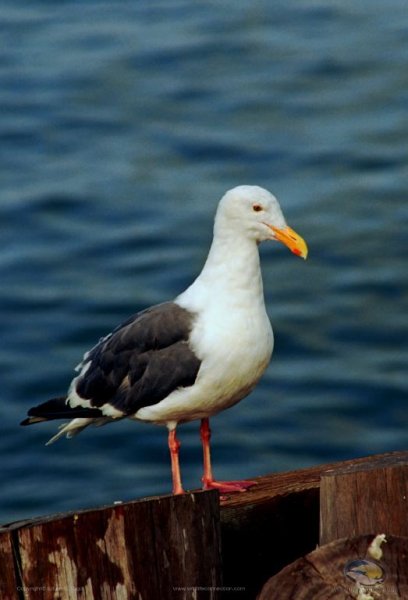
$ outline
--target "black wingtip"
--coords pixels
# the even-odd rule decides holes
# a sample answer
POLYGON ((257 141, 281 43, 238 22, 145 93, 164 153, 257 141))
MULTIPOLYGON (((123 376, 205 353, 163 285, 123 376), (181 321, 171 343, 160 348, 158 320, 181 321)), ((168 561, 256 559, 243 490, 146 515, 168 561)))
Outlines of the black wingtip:
POLYGON ((78 417, 93 418, 97 418, 102 416, 101 412, 98 408, 76 407, 72 408, 66 404, 66 397, 60 397, 52 399, 37 406, 30 408, 27 413, 27 418, 22 421, 20 425, 24 426, 56 419, 70 419, 78 417))
POLYGON ((40 422, 46 421, 47 419, 40 417, 29 417, 20 422, 21 427, 22 426, 25 426, 33 424, 40 422))

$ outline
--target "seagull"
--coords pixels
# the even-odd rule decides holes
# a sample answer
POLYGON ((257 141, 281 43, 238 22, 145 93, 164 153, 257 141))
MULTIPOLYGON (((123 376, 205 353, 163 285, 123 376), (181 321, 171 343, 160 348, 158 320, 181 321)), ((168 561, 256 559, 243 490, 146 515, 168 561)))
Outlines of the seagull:
POLYGON ((180 444, 175 434, 178 424, 200 419, 200 435, 203 448, 203 489, 217 489, 222 493, 243 492, 255 483, 250 481, 218 481, 213 478, 210 451, 210 417, 236 404, 254 389, 270 361, 274 343, 273 331, 265 308, 258 244, 270 240, 282 242, 296 255, 306 259, 308 251, 306 243, 286 222, 276 196, 259 186, 241 185, 226 192, 220 201, 215 216, 213 238, 207 259, 201 272, 192 284, 172 301, 159 304, 137 313, 100 340, 82 359, 66 395, 52 399, 30 409, 22 425, 57 419, 69 419, 47 443, 52 443, 62 436, 72 437, 90 425, 103 425, 126 418, 167 426, 174 494, 184 494, 179 463, 180 444))

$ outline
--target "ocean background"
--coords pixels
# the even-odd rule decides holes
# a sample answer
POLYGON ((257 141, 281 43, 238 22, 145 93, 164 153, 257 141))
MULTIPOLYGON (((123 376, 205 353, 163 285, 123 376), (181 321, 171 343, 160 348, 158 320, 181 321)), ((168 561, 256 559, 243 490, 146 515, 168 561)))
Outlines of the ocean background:
MULTIPOLYGON (((408 246, 408 12, 405 0, 361 0, 189 1, 185 0, 20 2, 4 0, 0 8, 0 223, 1 231, 0 270, 0 428, 0 522, 165 493, 172 488, 165 428, 129 421, 86 431, 71 441, 63 440, 48 448, 43 444, 54 434, 57 422, 22 429, 19 425, 29 407, 64 393, 84 352, 121 321, 142 308, 173 298, 197 276, 208 252, 215 208, 224 191, 239 184, 259 184, 278 196, 289 224, 307 240, 311 254, 305 263, 279 244, 264 244, 261 249, 266 302, 276 336, 274 357, 261 383, 248 399, 213 419, 213 458, 216 477, 237 479, 383 452, 408 449, 408 246)), ((201 454, 197 422, 180 427, 182 473, 187 489, 200 485, 201 454)))

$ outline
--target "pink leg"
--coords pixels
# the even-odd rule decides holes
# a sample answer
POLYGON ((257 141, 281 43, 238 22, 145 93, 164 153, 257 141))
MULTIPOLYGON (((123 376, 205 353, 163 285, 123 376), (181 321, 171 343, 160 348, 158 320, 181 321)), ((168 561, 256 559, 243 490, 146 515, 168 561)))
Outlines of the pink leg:
POLYGON ((219 489, 220 493, 243 492, 250 487, 256 484, 256 482, 250 481, 233 481, 225 482, 215 481, 212 474, 210 451, 210 444, 211 432, 208 418, 201 419, 200 434, 203 447, 203 455, 204 471, 202 479, 203 485, 203 489, 219 489))
POLYGON ((171 460, 171 465, 173 485, 173 494, 183 494, 184 492, 181 481, 181 476, 179 462, 179 455, 180 443, 176 436, 176 430, 169 430, 168 439, 168 444, 170 452, 171 460))

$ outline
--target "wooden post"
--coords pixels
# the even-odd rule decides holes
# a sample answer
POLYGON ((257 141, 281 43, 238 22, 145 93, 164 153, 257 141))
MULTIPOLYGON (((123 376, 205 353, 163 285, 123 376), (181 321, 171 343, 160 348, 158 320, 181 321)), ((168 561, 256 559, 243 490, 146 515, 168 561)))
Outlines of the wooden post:
POLYGON ((322 545, 337 539, 371 533, 384 533, 408 537, 408 460, 402 460, 401 454, 381 457, 373 457, 363 465, 359 464, 354 464, 343 466, 324 472, 321 477, 320 490, 320 544, 322 545))
POLYGON ((0 598, 3 600, 18 600, 19 596, 19 581, 17 577, 15 568, 16 566, 13 553, 13 543, 11 531, 0 532, 0 598))
MULTIPOLYGON (((2 534, 13 535, 18 565, 11 572, 15 578, 4 583, 5 591, 0 599, 49 600, 71 600, 75 598, 83 600, 132 600, 217 598, 221 580, 219 532, 219 510, 218 493, 211 491, 143 500, 31 522, 22 526, 16 524, 2 534)), ((6 537, 6 559, 10 563, 6 537)))

